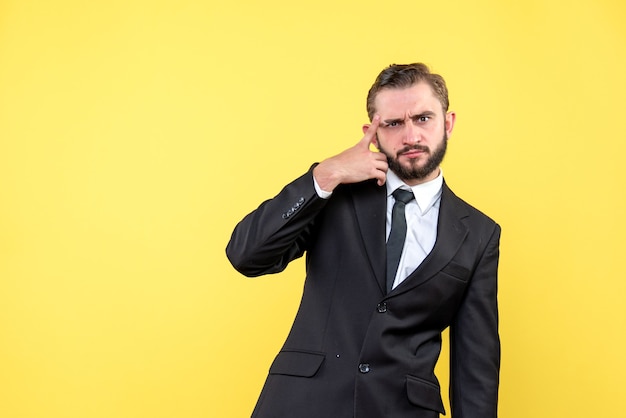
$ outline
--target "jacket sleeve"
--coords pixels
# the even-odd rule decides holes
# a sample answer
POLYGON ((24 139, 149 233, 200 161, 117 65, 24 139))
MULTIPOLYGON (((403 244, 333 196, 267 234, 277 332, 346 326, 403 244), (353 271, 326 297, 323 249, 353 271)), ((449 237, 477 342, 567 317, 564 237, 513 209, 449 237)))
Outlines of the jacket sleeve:
POLYGON ((497 280, 499 253, 500 227, 496 223, 472 277, 463 302, 450 328, 450 398, 453 418, 496 418, 498 395, 500 359, 500 343, 498 330, 497 280))
POLYGON ((315 218, 328 201, 319 197, 315 192, 312 169, 283 188, 281 192, 273 198, 264 202, 255 210, 246 216, 235 228, 226 249, 226 255, 233 266, 241 273, 249 277, 253 277, 282 271, 293 260, 302 256, 308 247, 315 218))

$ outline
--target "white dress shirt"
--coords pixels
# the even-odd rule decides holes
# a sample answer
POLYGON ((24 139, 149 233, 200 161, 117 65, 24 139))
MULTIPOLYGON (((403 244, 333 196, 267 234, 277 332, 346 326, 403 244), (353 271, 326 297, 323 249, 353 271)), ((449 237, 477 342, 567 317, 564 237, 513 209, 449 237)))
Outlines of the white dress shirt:
POLYGON ((434 247, 437 235, 437 228, 443 181, 441 168, 438 177, 428 182, 410 187, 397 177, 392 171, 388 171, 386 183, 387 193, 386 232, 388 238, 390 231, 392 210, 395 200, 392 194, 397 188, 413 191, 415 199, 406 204, 405 213, 407 224, 407 234, 395 279, 392 288, 394 288, 404 281, 424 260, 434 247))

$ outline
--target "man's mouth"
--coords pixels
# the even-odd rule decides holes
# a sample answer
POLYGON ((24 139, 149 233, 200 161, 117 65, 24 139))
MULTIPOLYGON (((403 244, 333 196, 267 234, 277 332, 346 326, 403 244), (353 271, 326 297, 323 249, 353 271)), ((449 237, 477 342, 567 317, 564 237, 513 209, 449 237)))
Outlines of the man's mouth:
POLYGON ((402 150, 397 154, 400 156, 404 156, 408 158, 417 158, 422 155, 426 153, 428 153, 428 147, 422 146, 413 146, 415 147, 406 148, 402 150))

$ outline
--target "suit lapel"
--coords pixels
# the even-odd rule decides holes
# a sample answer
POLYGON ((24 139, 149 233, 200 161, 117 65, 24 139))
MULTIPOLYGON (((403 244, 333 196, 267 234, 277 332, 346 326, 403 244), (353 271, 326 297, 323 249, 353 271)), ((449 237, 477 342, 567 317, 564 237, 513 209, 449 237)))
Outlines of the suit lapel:
POLYGON ((464 240, 468 232, 468 228, 463 219, 468 216, 467 211, 462 202, 444 183, 442 193, 437 230, 437 236, 434 248, 418 268, 412 273, 395 289, 389 295, 403 293, 421 284, 429 279, 447 265, 457 252, 464 240))
POLYGON ((366 251, 366 256, 371 266, 382 293, 384 294, 386 286, 385 281, 385 264, 386 260, 385 243, 386 203, 386 188, 378 186, 373 182, 366 182, 355 185, 352 193, 355 215, 360 228, 361 238, 366 251))

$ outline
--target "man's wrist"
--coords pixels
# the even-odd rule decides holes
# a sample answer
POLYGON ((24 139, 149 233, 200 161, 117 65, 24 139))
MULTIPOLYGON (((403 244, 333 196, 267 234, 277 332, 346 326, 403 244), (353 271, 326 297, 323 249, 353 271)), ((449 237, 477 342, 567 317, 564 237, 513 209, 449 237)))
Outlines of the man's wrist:
POLYGON ((313 176, 314 185, 316 192, 320 198, 324 199, 328 199, 332 195, 332 191, 327 191, 322 189, 314 175, 313 176))

